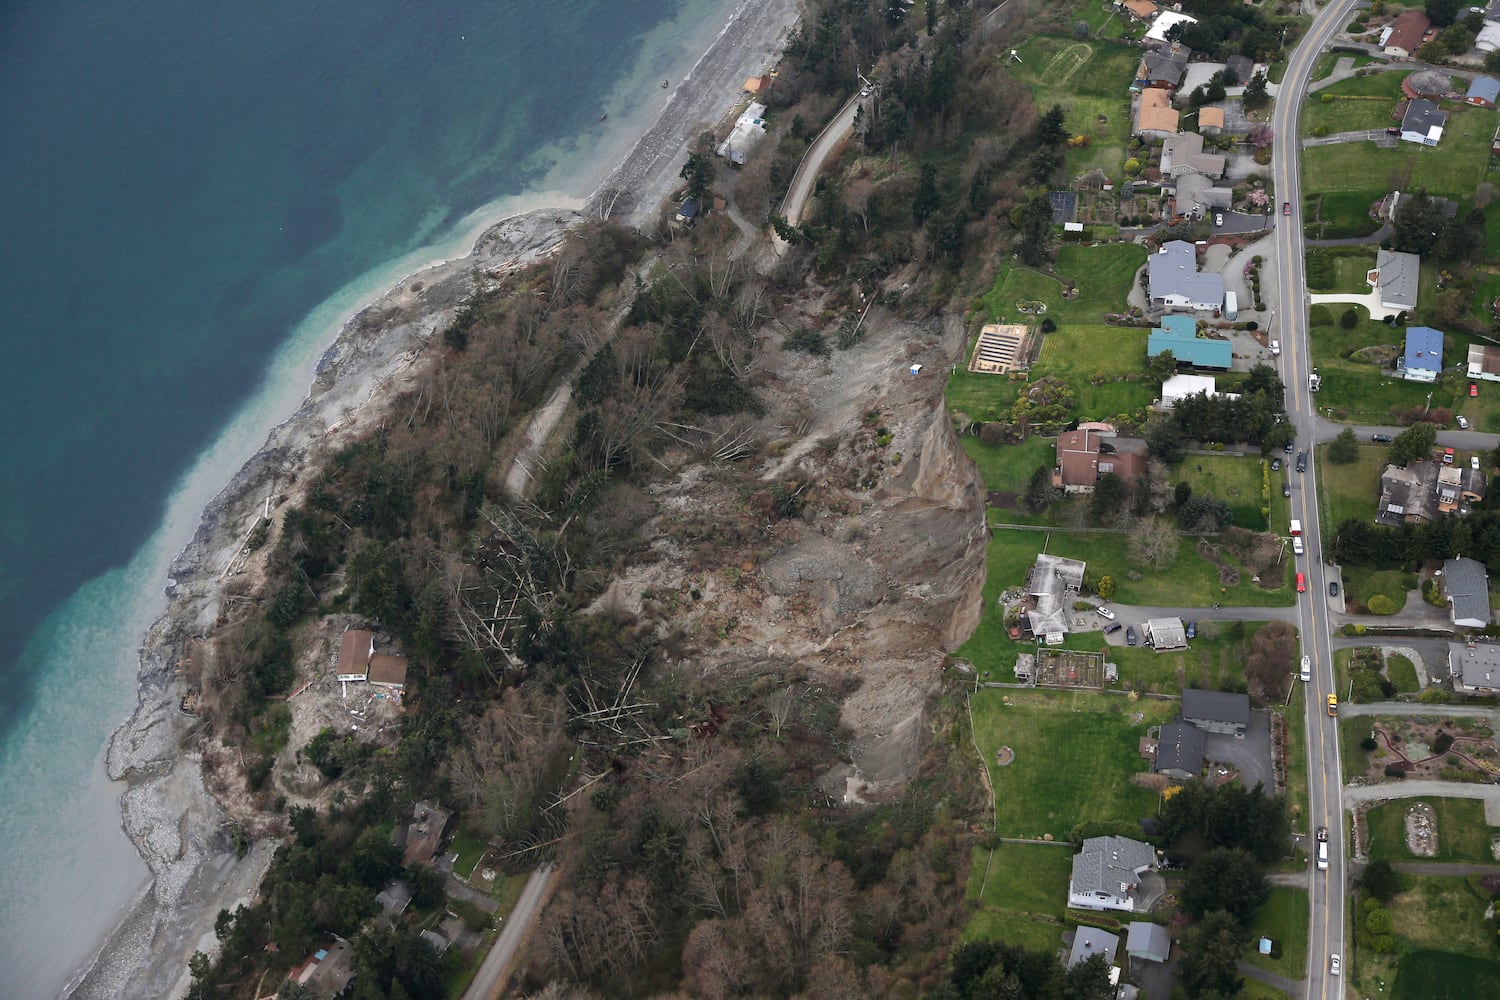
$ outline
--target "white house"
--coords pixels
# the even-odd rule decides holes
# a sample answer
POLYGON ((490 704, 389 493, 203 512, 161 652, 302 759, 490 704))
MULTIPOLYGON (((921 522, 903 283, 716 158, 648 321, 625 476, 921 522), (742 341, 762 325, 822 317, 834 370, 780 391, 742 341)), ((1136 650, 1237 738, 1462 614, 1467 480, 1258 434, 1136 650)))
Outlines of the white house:
POLYGON ((1143 38, 1147 44, 1156 43, 1166 43, 1168 30, 1179 24, 1197 24, 1197 19, 1188 15, 1172 10, 1162 10, 1156 17, 1151 27, 1143 38))
POLYGON ((1424 98, 1415 98, 1409 102, 1400 127, 1402 140, 1429 146, 1436 146, 1441 140, 1448 116, 1446 112, 1441 110, 1435 102, 1424 98))
POLYGON ((752 102, 737 119, 728 136, 717 149, 717 154, 737 165, 742 165, 750 151, 766 135, 765 122, 766 105, 752 102))
POLYGON ((1093 910, 1119 910, 1129 912, 1148 909, 1149 903, 1138 896, 1143 874, 1154 869, 1157 862, 1155 850, 1151 845, 1122 837, 1106 836, 1085 839, 1081 852, 1074 857, 1068 899, 1068 907, 1093 910))

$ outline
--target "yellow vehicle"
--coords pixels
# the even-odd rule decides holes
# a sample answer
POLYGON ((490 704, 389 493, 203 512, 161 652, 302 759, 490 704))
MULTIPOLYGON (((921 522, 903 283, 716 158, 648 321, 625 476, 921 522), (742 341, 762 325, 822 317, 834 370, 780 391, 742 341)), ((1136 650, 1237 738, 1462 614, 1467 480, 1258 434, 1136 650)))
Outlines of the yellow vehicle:
POLYGON ((1338 705, 1336 696, 1330 693, 1327 697, 1327 714, 1331 717, 1337 716, 1338 712, 1338 705))

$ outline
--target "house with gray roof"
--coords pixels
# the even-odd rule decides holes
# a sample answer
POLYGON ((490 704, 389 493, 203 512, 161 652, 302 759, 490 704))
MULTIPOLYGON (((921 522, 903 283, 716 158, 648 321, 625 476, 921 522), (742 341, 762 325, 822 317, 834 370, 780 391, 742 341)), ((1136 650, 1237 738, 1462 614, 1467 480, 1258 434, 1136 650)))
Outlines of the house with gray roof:
POLYGON ((1178 780, 1189 780, 1198 776, 1202 770, 1206 745, 1206 740, 1203 732, 1179 719, 1162 727, 1157 745, 1153 771, 1178 780))
POLYGON ((1174 43, 1159 49, 1148 49, 1143 56, 1130 89, 1137 91, 1149 88, 1176 90, 1182 82, 1192 52, 1191 48, 1180 43, 1174 43))
POLYGON ((1146 640, 1156 652, 1187 648, 1185 628, 1181 618, 1155 618, 1147 621, 1144 626, 1146 640))
POLYGON ((1420 259, 1418 254, 1380 249, 1377 253, 1376 266, 1366 280, 1377 289, 1382 308, 1397 311, 1414 309, 1417 303, 1420 259))
POLYGON ((1402 140, 1429 146, 1436 146, 1441 139, 1448 117, 1447 112, 1441 110, 1435 102, 1426 98, 1417 98, 1410 101, 1402 118, 1400 136, 1402 140))
POLYGON ((1033 609, 1028 612, 1027 619, 1033 634, 1037 636, 1066 634, 1069 630, 1069 614, 1082 586, 1086 566, 1086 562, 1040 553, 1028 576, 1026 588, 1033 601, 1033 609))
POLYGON ((1167 961, 1170 954, 1171 938, 1166 928, 1160 925, 1148 922, 1132 921, 1127 926, 1126 950, 1129 957, 1133 959, 1137 958, 1160 963, 1167 961))
POLYGON ((1178 310, 1211 312, 1221 309, 1224 299, 1224 283, 1221 275, 1213 273, 1200 273, 1197 268, 1197 251, 1193 244, 1180 240, 1173 240, 1164 244, 1159 251, 1148 258, 1147 265, 1148 292, 1152 309, 1160 310, 1178 310))
POLYGON ((1119 942, 1119 936, 1097 928, 1082 926, 1078 926, 1066 966, 1071 968, 1097 955, 1103 955, 1106 967, 1114 965, 1119 942))
POLYGON ((1189 173, 1176 178, 1173 188, 1173 202, 1176 213, 1186 218, 1199 219, 1207 218, 1216 212, 1228 211, 1232 204, 1233 194, 1232 189, 1217 183, 1206 174, 1189 173))
POLYGON ((1488 583, 1486 565, 1476 560, 1463 557, 1444 560, 1442 578, 1444 596, 1450 608, 1450 618, 1454 625, 1471 628, 1483 628, 1489 624, 1490 615, 1488 583))
POLYGON ((1181 716, 1184 721, 1206 732, 1214 732, 1243 737, 1251 719, 1248 695, 1188 688, 1182 691, 1181 716))
POLYGON ((1426 474, 1429 463, 1415 463, 1420 468, 1404 468, 1393 465, 1387 465, 1381 475, 1381 494, 1377 507, 1376 523, 1397 528, 1403 524, 1422 524, 1431 517, 1431 506, 1426 474))
POLYGON ((1227 158, 1222 154, 1203 152, 1204 137, 1196 132, 1183 132, 1163 140, 1160 163, 1160 169, 1163 175, 1177 176, 1194 173, 1202 173, 1214 178, 1223 176, 1227 158))
POLYGON ((1459 693, 1486 696, 1500 695, 1500 645, 1471 641, 1467 643, 1448 643, 1448 665, 1455 691, 1459 693))
POLYGON ((1138 897, 1144 874, 1153 870, 1157 862, 1155 850, 1151 845, 1123 837, 1106 836, 1085 839, 1080 853, 1074 856, 1069 888, 1068 906, 1081 909, 1134 911, 1149 909, 1149 902, 1138 897))

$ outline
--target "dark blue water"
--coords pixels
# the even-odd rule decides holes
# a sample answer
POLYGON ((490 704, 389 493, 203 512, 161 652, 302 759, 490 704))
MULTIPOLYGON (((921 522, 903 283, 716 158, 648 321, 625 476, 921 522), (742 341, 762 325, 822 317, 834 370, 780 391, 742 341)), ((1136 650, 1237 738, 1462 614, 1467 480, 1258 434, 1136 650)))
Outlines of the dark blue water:
POLYGON ((130 706, 121 665, 140 638, 130 616, 162 563, 143 556, 183 475, 246 405, 276 352, 321 302, 387 263, 443 241, 469 212, 567 175, 605 142, 597 116, 608 109, 612 128, 643 113, 667 64, 681 69, 725 5, 724 0, 403 0, 226 2, 222 0, 11 0, 0 6, 0 391, 5 417, 0 455, 0 788, 11 807, 0 826, 36 883, 0 902, 0 988, 6 996, 50 984, 72 942, 39 944, 60 928, 30 911, 59 896, 34 873, 66 868, 79 878, 61 897, 87 900, 89 859, 68 856, 51 831, 67 829, 71 851, 88 849, 81 831, 110 813, 80 777, 130 706))

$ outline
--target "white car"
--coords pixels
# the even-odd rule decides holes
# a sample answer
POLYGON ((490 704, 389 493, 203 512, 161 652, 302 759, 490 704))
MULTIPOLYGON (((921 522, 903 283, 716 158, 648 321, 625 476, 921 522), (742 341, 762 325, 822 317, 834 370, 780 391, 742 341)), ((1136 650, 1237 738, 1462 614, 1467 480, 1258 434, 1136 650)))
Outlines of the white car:
POLYGON ((1461 429, 1468 429, 1469 425, 1467 419, 1462 414, 1455 417, 1456 425, 1461 429))
POLYGON ((1300 679, 1304 682, 1310 682, 1311 678, 1311 674, 1310 657, 1304 655, 1301 659, 1300 679))
POLYGON ((1479 457, 1476 455, 1471 457, 1471 469, 1477 471, 1480 467, 1480 462, 1479 457))
POLYGON ((1332 954, 1330 957, 1330 974, 1336 976, 1341 974, 1341 960, 1339 954, 1332 954))
POLYGON ((1096 613, 1105 619, 1113 621, 1116 617, 1115 613, 1112 610, 1105 606, 1100 606, 1096 608, 1096 613))
POLYGON ((1269 347, 1270 351, 1273 356, 1280 356, 1281 350, 1279 340, 1271 340, 1269 343, 1269 347))
POLYGON ((1224 223, 1224 217, 1222 213, 1215 213, 1214 218, 1214 225, 1218 227, 1222 227, 1224 223))

